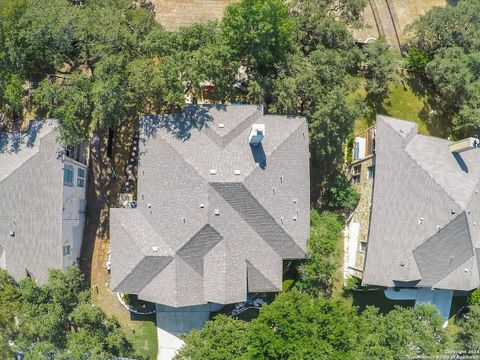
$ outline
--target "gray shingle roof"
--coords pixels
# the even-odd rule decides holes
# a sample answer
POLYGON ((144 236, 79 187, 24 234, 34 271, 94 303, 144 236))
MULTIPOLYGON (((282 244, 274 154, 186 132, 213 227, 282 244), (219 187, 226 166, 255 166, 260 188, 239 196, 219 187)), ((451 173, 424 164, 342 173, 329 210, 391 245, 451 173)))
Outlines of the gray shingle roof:
POLYGON ((281 288, 283 259, 304 258, 309 229, 309 175, 308 130, 304 118, 264 115, 261 107, 246 105, 214 105, 210 106, 187 106, 182 114, 147 117, 143 120, 139 162, 137 195, 138 203, 137 209, 112 209, 110 219, 112 275, 112 290, 135 293, 142 299, 177 307, 211 302, 228 303, 244 301, 248 290, 274 291, 281 288), (127 288, 124 281, 147 256, 170 256, 174 259, 146 284, 138 282, 127 288), (252 123, 266 124, 266 134, 261 147, 255 148, 247 143, 252 123))
POLYGON ((383 116, 377 116, 376 136, 375 175, 368 248, 363 279, 364 284, 387 286, 404 285, 459 290, 469 290, 479 286, 479 267, 475 248, 480 248, 480 236, 477 226, 480 222, 480 197, 478 192, 480 176, 480 149, 475 149, 455 154, 450 151, 448 140, 419 135, 416 124, 383 116))
POLYGON ((0 247, 4 248, 5 265, 10 274, 17 280, 25 277, 27 270, 41 283, 46 281, 49 268, 63 268, 62 242, 63 163, 57 154, 61 149, 56 140, 56 131, 53 123, 46 121, 31 122, 28 132, 0 133, 0 247), (14 231, 15 236, 10 236, 10 231, 14 231))

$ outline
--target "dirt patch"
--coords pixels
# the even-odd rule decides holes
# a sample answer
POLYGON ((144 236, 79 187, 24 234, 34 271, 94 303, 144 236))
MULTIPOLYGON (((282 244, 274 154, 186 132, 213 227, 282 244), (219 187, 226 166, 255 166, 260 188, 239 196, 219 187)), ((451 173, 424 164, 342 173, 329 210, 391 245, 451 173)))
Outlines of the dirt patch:
POLYGON ((154 0, 153 2, 155 6, 156 20, 162 24, 167 30, 172 31, 176 30, 181 27, 197 22, 203 22, 221 18, 225 7, 237 0, 154 0))

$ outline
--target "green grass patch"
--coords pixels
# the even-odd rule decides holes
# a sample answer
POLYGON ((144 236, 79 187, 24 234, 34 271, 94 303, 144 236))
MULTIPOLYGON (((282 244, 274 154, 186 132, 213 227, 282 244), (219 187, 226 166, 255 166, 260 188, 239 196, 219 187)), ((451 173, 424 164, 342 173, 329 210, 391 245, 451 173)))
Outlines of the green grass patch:
POLYGON ((132 316, 133 327, 127 332, 134 348, 145 360, 157 360, 158 345, 156 323, 154 314, 146 316, 132 316))
MULTIPOLYGON (((417 78, 405 78, 391 84, 388 96, 377 109, 378 114, 385 115, 417 123, 419 132, 421 134, 445 138, 449 136, 451 131, 451 120, 449 116, 442 113, 435 103, 432 89, 425 80, 417 78)), ((369 116, 360 118, 356 122, 354 128, 355 134, 360 134, 366 129, 374 124, 375 120, 375 114, 373 113, 369 116)))

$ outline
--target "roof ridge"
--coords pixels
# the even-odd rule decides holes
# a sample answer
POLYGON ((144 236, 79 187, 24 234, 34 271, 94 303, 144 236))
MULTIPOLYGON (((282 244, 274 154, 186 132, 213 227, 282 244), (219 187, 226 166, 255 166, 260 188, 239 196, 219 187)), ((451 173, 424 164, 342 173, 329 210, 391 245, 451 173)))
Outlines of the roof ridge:
POLYGON ((210 186, 231 206, 250 227, 274 252, 284 259, 295 258, 297 257, 291 257, 284 253, 282 254, 283 249, 279 248, 275 248, 271 241, 265 238, 261 228, 250 220, 246 218, 247 214, 240 212, 239 209, 232 205, 231 201, 225 197, 227 195, 220 189, 229 185, 233 185, 246 193, 250 200, 256 204, 261 211, 263 211, 263 215, 266 215, 280 233, 286 237, 296 247, 295 251, 300 250, 301 253, 305 253, 292 237, 276 220, 265 208, 251 192, 243 182, 209 182, 210 186))
POLYGON ((434 177, 432 177, 430 173, 425 169, 422 166, 406 149, 406 148, 410 142, 408 142, 402 149, 405 154, 416 164, 418 168, 432 180, 442 191, 449 199, 457 205, 460 209, 465 210, 463 206, 458 203, 434 177))
MULTIPOLYGON (((32 154, 22 162, 21 162, 14 168, 13 168, 11 172, 2 179, 0 177, 0 185, 2 183, 34 158, 40 153, 41 141, 43 139, 51 133, 55 128, 51 120, 36 120, 33 122, 38 122, 43 124, 43 125, 51 127, 46 132, 42 134, 40 129, 39 133, 37 138, 35 138, 34 145, 30 148, 32 148, 32 154)), ((22 136, 26 135, 31 132, 32 128, 31 122, 30 122, 28 130, 24 131, 19 131, 7 132, 9 131, 0 132, 0 134, 4 133, 5 134, 22 134, 22 136)))
POLYGON ((218 146, 223 149, 230 144, 233 139, 234 139, 243 131, 256 120, 264 115, 263 107, 258 108, 250 115, 246 117, 236 126, 229 132, 222 137, 216 133, 210 128, 208 124, 205 126, 204 130, 207 136, 218 146))

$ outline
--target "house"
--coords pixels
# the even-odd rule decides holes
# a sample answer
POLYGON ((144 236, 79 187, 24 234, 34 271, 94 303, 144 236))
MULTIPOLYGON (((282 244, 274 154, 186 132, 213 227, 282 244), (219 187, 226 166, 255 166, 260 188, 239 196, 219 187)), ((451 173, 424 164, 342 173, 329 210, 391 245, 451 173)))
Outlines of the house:
POLYGON ((80 146, 72 147, 66 150, 59 144, 56 123, 52 121, 31 121, 27 132, 0 132, 0 267, 7 270, 17 281, 29 275, 40 283, 45 283, 51 268, 64 269, 77 263, 79 258, 84 224, 85 192, 87 172, 85 147, 80 146))
POLYGON ((360 199, 358 204, 350 219, 344 245, 344 278, 351 276, 361 279, 363 275, 369 228, 375 170, 375 158, 374 154, 375 142, 375 128, 371 127, 365 133, 365 137, 355 137, 352 152, 352 160, 350 168, 350 177, 354 187, 360 195, 360 199))
MULTIPOLYGON (((386 295, 391 298, 416 300, 416 304, 427 302, 436 305, 444 319, 448 319, 452 297, 455 291, 468 291, 479 287, 480 247, 480 234, 477 228, 480 223, 480 160, 479 139, 470 138, 457 142, 418 134, 417 124, 384 116, 377 116, 374 153, 372 158, 375 165, 368 235, 368 239, 364 247, 366 254, 365 262, 356 276, 362 278, 362 284, 387 287, 386 295)), ((359 164, 354 162, 353 167, 359 164)))
POLYGON ((142 122, 139 154, 137 197, 135 208, 111 209, 110 222, 111 262, 111 289, 116 292, 135 294, 141 299, 173 307, 180 307, 212 303, 227 304, 245 301, 248 292, 276 292, 281 290, 283 260, 304 258, 309 230, 309 164, 308 131, 305 119, 299 117, 264 115, 262 107, 247 105, 189 105, 180 114, 145 117, 142 122))

